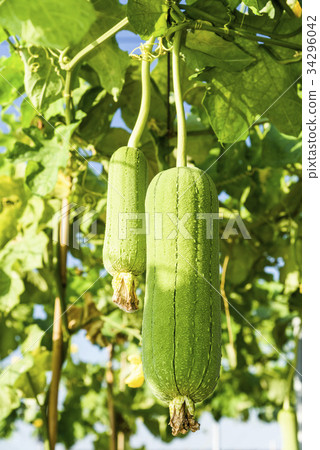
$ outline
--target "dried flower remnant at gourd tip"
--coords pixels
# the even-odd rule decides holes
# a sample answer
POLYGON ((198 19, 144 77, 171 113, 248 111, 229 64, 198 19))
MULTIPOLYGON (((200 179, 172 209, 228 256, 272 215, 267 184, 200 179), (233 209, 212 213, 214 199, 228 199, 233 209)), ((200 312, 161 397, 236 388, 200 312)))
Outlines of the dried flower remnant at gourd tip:
POLYGON ((117 304, 119 308, 127 312, 133 312, 138 309, 139 301, 136 294, 135 287, 135 277, 130 273, 118 273, 113 276, 112 285, 114 291, 112 301, 117 304))

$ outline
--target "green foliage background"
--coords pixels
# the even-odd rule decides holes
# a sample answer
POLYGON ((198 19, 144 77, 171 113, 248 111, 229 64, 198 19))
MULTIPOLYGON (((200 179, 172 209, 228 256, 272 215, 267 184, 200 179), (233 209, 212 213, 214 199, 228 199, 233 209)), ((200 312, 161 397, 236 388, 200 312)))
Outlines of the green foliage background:
MULTIPOLYGON (((71 357, 70 336, 84 327, 92 344, 102 347, 112 344, 114 373, 113 394, 118 430, 126 435, 126 446, 140 416, 151 432, 165 441, 171 441, 167 407, 158 403, 145 384, 136 390, 125 386, 124 379, 131 370, 126 356, 140 352, 144 285, 144 276, 139 279, 140 312, 127 316, 111 303, 111 277, 103 273, 102 257, 109 158, 117 148, 127 143, 129 131, 111 126, 114 114, 119 112, 129 130, 134 126, 140 103, 140 63, 119 48, 115 37, 104 43, 79 65, 73 76, 73 115, 71 124, 66 123, 64 91, 66 74, 61 58, 71 57, 127 15, 130 23, 126 28, 145 38, 152 33, 161 37, 178 23, 177 12, 163 1, 129 0, 127 7, 114 0, 79 0, 49 1, 3 0, 0 5, 1 42, 11 35, 11 56, 1 58, 0 85, 1 118, 9 130, 0 136, 0 144, 5 150, 0 156, 0 260, 0 354, 3 370, 0 380, 0 437, 10 436, 17 419, 38 425, 44 416, 39 404, 46 405, 50 380, 54 297, 60 292, 56 255, 57 219, 63 198, 67 197, 74 207, 70 219, 70 253, 77 261, 77 265, 68 267, 67 306, 75 302, 64 318, 65 359, 61 383, 66 387, 66 395, 60 410, 58 440, 68 448, 90 432, 95 436, 95 449, 107 448, 110 429, 106 367, 78 362, 71 357), (38 304, 46 313, 43 319, 32 317, 38 304), (10 360, 10 353, 19 348, 23 356, 17 361, 10 360), (94 426, 98 421, 106 427, 102 433, 94 426), (93 222, 97 224, 95 233, 90 233, 93 222)), ((252 239, 244 240, 240 233, 226 233, 221 240, 221 266, 228 255, 225 290, 229 301, 234 348, 230 346, 223 303, 222 331, 223 355, 221 379, 214 395, 198 406, 197 411, 210 411, 215 418, 234 417, 248 418, 251 407, 258 409, 260 418, 267 421, 275 420, 286 394, 295 356, 295 342, 292 320, 301 316, 301 69, 300 61, 301 21, 276 1, 246 0, 240 10, 238 0, 196 0, 181 6, 188 24, 181 51, 184 100, 192 109, 187 118, 188 134, 188 163, 208 171, 220 194, 221 234, 225 231, 230 216, 240 215, 252 239), (271 37, 269 45, 262 45, 256 33, 271 37)), ((168 64, 165 56, 160 56, 152 74, 152 101, 147 130, 143 134, 141 147, 148 160, 150 176, 175 164, 174 149, 176 141, 174 102, 167 86, 168 64)), ((35 434, 45 440, 45 427, 37 425, 35 434)), ((289 399, 295 403, 292 390, 289 399)))

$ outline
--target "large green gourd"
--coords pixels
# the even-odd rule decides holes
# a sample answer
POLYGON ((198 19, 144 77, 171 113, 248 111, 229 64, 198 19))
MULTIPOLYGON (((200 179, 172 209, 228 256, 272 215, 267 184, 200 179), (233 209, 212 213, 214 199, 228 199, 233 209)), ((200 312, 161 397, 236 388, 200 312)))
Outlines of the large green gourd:
POLYGON ((197 168, 179 167, 160 172, 153 180, 148 188, 146 200, 146 213, 150 221, 150 228, 147 237, 147 258, 146 293, 143 322, 143 343, 142 354, 144 374, 153 392, 161 400, 170 404, 172 434, 185 433, 190 429, 195 432, 200 426, 194 419, 194 403, 202 401, 212 393, 218 381, 221 357, 219 272, 218 223, 218 201, 215 186, 207 174, 197 168), (177 233, 176 216, 180 222, 180 229, 177 233), (206 221, 204 214, 209 214, 206 221))
POLYGON ((135 276, 145 272, 146 252, 144 210, 144 205, 147 186, 147 165, 145 157, 139 149, 128 147, 121 147, 111 157, 109 168, 106 227, 103 254, 103 259, 106 270, 113 275, 113 286, 114 290, 113 301, 122 309, 128 312, 134 312, 138 307, 138 301, 135 291, 135 276))

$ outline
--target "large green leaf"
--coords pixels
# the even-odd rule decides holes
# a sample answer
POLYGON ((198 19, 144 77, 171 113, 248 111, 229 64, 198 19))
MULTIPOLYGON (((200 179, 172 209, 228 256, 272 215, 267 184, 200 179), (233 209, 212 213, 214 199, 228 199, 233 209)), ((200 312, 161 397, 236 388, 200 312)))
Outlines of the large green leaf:
POLYGON ((16 380, 14 384, 14 387, 22 392, 25 398, 33 398, 37 395, 42 394, 46 386, 46 372, 51 369, 51 353, 44 348, 39 348, 38 350, 32 353, 33 363, 32 367, 27 371, 21 374, 16 380))
POLYGON ((34 46, 24 48, 22 52, 25 69, 24 81, 26 93, 35 109, 39 112, 43 111, 50 103, 60 97, 63 87, 63 80, 62 75, 53 58, 47 50, 43 48, 34 46))
POLYGON ((6 314, 7 314, 19 303, 19 299, 24 290, 24 285, 19 275, 16 271, 8 269, 4 269, 6 270, 2 270, 1 283, 5 285, 5 289, 0 295, 0 310, 6 314), (10 286, 8 283, 8 277, 10 281, 10 286))
POLYGON ((0 24, 9 29, 11 33, 16 34, 30 44, 63 49, 66 47, 79 42, 95 19, 95 13, 91 4, 85 0, 57 0, 53 1, 49 0, 41 0, 41 2, 34 0, 2 0, 0 7, 0 24))
POLYGON ((123 86, 125 79, 125 72, 130 63, 127 52, 120 50, 114 38, 104 45, 103 49, 99 52, 90 60, 90 64, 99 76, 101 86, 117 100, 123 86))
POLYGON ((293 164, 301 161, 302 155, 302 145, 301 138, 297 138, 280 133, 276 128, 272 126, 264 138, 263 143, 261 159, 261 163, 266 166, 275 167, 284 167, 288 164, 293 164))
POLYGON ((192 33, 188 33, 186 39, 185 46, 183 46, 181 52, 188 66, 196 72, 199 72, 209 67, 217 67, 227 71, 236 72, 244 69, 255 61, 254 57, 244 51, 234 43, 224 39, 214 33, 204 30, 197 30, 192 33))
POLYGON ((23 179, 13 179, 5 174, 0 177, 0 244, 0 249, 11 239, 17 234, 17 222, 26 207, 28 196, 24 188, 23 179))
MULTIPOLYGON (((226 8, 226 0, 198 0, 192 3, 193 10, 189 13, 192 18, 209 20, 209 16, 203 16, 201 13, 202 11, 210 15, 211 19, 218 19, 224 25, 228 23, 233 16, 230 13, 229 8, 226 8)), ((234 0, 231 1, 234 3, 234 0)))
POLYGON ((208 115, 213 129, 221 142, 232 143, 237 140, 245 140, 254 121, 260 118, 267 118, 277 127, 280 132, 298 137, 301 130, 301 101, 297 92, 297 83, 300 79, 300 64, 283 65, 276 62, 265 50, 256 47, 256 54, 259 62, 252 67, 237 74, 217 69, 213 69, 203 76, 210 84, 210 88, 205 97, 203 103, 208 115))
POLYGON ((154 0, 151 2, 148 0, 128 0, 127 13, 129 21, 135 32, 145 39, 152 35, 156 36, 160 36, 164 34, 167 28, 167 14, 169 7, 168 3, 164 0, 154 0))
POLYGON ((226 143, 233 143, 239 140, 245 140, 248 135, 250 125, 254 122, 254 115, 247 106, 245 101, 245 97, 239 95, 238 90, 241 83, 242 75, 228 74, 225 72, 219 72, 214 74, 211 88, 207 91, 203 100, 203 105, 208 115, 212 128, 220 141, 226 143))
POLYGON ((265 7, 269 0, 243 0, 243 3, 251 9, 255 14, 259 14, 260 11, 265 7))
POLYGON ((2 420, 6 418, 12 411, 20 406, 20 400, 16 390, 8 386, 2 386, 0 390, 0 420, 2 420))
MULTIPOLYGON (((130 63, 127 52, 121 51, 114 37, 98 47, 96 51, 90 55, 89 64, 99 76, 101 86, 117 100, 124 83, 126 70, 130 63)), ((97 18, 89 30, 81 41, 77 49, 83 48, 92 42, 125 17, 125 8, 115 0, 109 0, 105 2, 97 1, 94 5, 97 11, 97 18)))
POLYGON ((2 57, 0 60, 0 102, 2 106, 5 106, 12 103, 16 98, 23 94, 23 65, 21 60, 17 54, 13 53, 10 57, 2 57))
POLYGON ((51 192, 57 182, 58 170, 65 167, 67 163, 69 155, 69 144, 70 138, 74 130, 78 126, 78 122, 68 126, 61 126, 56 129, 54 138, 50 140, 44 140, 40 141, 32 135, 35 143, 33 147, 20 142, 17 142, 12 150, 8 153, 8 157, 12 160, 16 162, 28 161, 26 172, 26 183, 34 194, 43 196, 51 192))
POLYGON ((18 240, 9 242, 2 252, 3 256, 2 257, 7 266, 11 267, 15 262, 19 261, 20 268, 24 271, 32 270, 40 268, 43 266, 43 254, 48 242, 48 237, 43 231, 36 233, 32 229, 28 229, 23 236, 19 236, 18 240))

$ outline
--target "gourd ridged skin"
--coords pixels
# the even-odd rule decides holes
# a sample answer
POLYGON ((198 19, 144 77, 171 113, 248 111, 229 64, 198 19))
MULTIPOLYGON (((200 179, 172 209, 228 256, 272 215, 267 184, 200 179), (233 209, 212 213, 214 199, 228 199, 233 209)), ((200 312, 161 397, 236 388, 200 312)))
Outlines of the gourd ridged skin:
POLYGON ((218 219, 213 219, 213 234, 211 239, 206 238, 207 222, 203 219, 196 219, 196 213, 218 213, 218 201, 215 187, 210 177, 198 168, 180 167, 160 172, 152 181, 147 191, 146 204, 146 212, 150 218, 150 233, 147 237, 147 258, 146 291, 143 324, 143 339, 142 358, 145 377, 154 393, 161 401, 170 402, 177 397, 190 399, 194 402, 200 402, 212 393, 219 377, 221 354, 221 336, 219 278, 219 254, 218 219), (186 239, 187 235, 179 231, 175 237, 174 230, 178 229, 167 214, 173 213, 180 221, 186 212, 190 216, 184 225, 193 239, 186 239), (155 219, 158 224, 162 215, 162 240, 157 230, 155 237, 155 219), (175 239, 167 239, 168 235, 175 239))
MULTIPOLYGON (((128 147, 120 147, 112 156, 110 161, 108 186, 106 226, 103 254, 103 259, 106 270, 114 276, 115 283, 121 284, 121 279, 119 282, 119 276, 124 277, 125 281, 131 285, 128 290, 132 289, 132 282, 134 292, 134 286, 133 277, 142 273, 145 271, 146 258, 146 240, 145 233, 141 233, 142 223, 141 218, 129 219, 123 215, 125 213, 144 214, 145 208, 145 198, 147 187, 147 163, 143 154, 139 149, 128 147), (126 235, 125 239, 121 238, 126 235)), ((122 305, 118 304, 123 309, 127 309, 122 305)), ((126 294, 130 297, 130 293, 126 294)))

